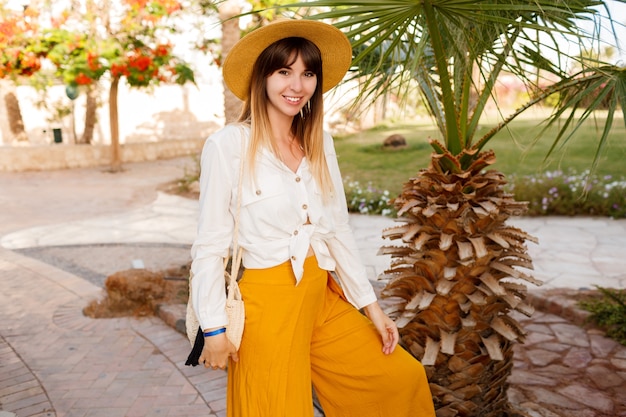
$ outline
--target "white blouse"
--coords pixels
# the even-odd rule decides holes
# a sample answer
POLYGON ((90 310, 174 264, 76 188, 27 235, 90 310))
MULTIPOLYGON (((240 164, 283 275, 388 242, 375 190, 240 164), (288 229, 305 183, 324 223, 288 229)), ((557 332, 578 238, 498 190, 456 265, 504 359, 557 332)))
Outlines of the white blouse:
MULTIPOLYGON (((309 246, 314 250, 320 268, 330 271, 335 271, 347 298, 355 307, 360 308, 376 301, 376 295, 368 279, 351 230, 343 186, 332 137, 324 133, 324 148, 334 190, 331 200, 324 205, 320 191, 310 171, 307 159, 302 160, 297 172, 293 172, 269 150, 264 149, 257 158, 254 179, 245 172, 243 178, 239 219, 239 244, 243 249, 243 264, 245 268, 269 268, 290 260, 296 279, 293 285, 297 285, 303 274, 303 265, 309 246)), ((229 254, 236 216, 240 160, 244 148, 244 161, 249 138, 249 126, 229 125, 207 138, 201 158, 200 195, 200 210, 197 236, 192 246, 192 301, 202 329, 226 326, 224 268, 223 259, 229 254)))

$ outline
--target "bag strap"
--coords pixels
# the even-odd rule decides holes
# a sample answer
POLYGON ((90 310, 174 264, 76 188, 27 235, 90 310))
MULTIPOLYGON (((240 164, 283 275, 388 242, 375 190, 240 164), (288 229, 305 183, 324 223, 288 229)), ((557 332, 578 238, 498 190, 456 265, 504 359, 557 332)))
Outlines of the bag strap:
MULTIPOLYGON (((234 291, 230 291, 230 287, 232 283, 236 283, 242 258, 243 248, 240 248, 238 244, 239 226, 239 220, 241 208, 241 201, 242 187, 244 168, 244 159, 245 139, 243 127, 241 128, 242 136, 242 147, 240 155, 240 165, 237 196, 237 204, 234 229, 233 246, 233 254, 231 264, 231 270, 229 276, 230 281, 229 284, 228 299, 232 300, 234 297, 234 291)), ((228 262, 228 259, 225 259, 225 269, 228 262)))

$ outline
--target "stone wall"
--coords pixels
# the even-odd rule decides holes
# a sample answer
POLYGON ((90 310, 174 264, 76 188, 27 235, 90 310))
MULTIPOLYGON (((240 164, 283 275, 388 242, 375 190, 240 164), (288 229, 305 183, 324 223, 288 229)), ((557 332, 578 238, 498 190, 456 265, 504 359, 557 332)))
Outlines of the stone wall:
MULTIPOLYGON (((118 97, 119 127, 119 135, 121 143, 153 141, 164 139, 186 139, 206 136, 206 129, 218 125, 223 125, 222 108, 222 90, 212 84, 198 87, 170 85, 157 87, 152 91, 142 91, 122 85, 118 97)), ((53 120, 50 112, 35 106, 41 96, 36 90, 28 86, 21 86, 11 89, 0 86, 1 107, 4 107, 4 95, 10 91, 14 91, 19 100, 29 145, 53 144, 53 129, 62 129, 63 143, 74 143, 74 131, 78 140, 82 136, 84 124, 86 96, 82 94, 73 102, 66 98, 63 86, 49 87, 48 94, 51 110, 56 105, 74 107, 74 122, 70 115, 58 120, 53 120)), ((110 142, 110 129, 107 90, 102 88, 98 100, 101 104, 97 111, 97 124, 94 133, 93 144, 106 144, 110 142)), ((0 144, 6 146, 14 145, 15 141, 8 127, 6 110, 0 111, 0 144)))
MULTIPOLYGON (((74 119, 69 116, 53 122, 49 111, 36 106, 41 94, 26 84, 16 87, 8 80, 0 80, 0 168, 0 172, 66 169, 110 165, 111 153, 109 136, 108 89, 101 87, 97 115, 97 122, 92 144, 76 144, 82 133, 85 109, 85 94, 81 94, 73 103, 66 97, 64 85, 55 85, 48 89, 47 100, 52 108, 57 103, 74 106, 74 119), (17 141, 10 132, 3 96, 9 92, 14 92, 18 97, 28 138, 28 141, 17 141), (54 130, 59 137, 61 143, 57 143, 54 130)), ((207 137, 223 125, 223 111, 221 77, 213 68, 199 75, 197 85, 163 85, 150 90, 133 89, 122 82, 118 96, 119 114, 119 130, 122 163, 147 161, 199 154, 207 137)))
MULTIPOLYGON (((37 171, 102 166, 108 166, 111 161, 111 148, 107 145, 72 145, 58 144, 51 145, 0 147, 0 171, 7 172, 37 171)), ((125 144, 121 146, 121 155, 122 163, 149 161, 185 156, 199 155, 206 139, 188 139, 184 140, 165 140, 157 142, 125 144)))

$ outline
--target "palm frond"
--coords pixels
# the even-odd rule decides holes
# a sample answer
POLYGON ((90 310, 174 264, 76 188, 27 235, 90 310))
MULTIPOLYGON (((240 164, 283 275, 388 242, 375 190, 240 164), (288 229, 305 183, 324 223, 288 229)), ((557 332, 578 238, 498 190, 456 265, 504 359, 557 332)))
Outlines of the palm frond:
MULTIPOLYGON (((469 147, 482 148, 494 135, 475 138, 479 123, 489 101, 498 102, 493 93, 500 75, 507 72, 519 79, 534 98, 549 83, 571 84, 572 78, 565 69, 567 62, 581 62, 580 56, 568 53, 562 46, 564 40, 580 44, 595 39, 595 32, 585 33, 580 26, 581 21, 594 21, 605 1, 595 0, 537 0, 530 2, 523 0, 473 1, 461 0, 433 0, 422 2, 407 0, 351 0, 341 1, 320 0, 293 4, 289 6, 316 9, 316 14, 306 18, 330 20, 350 38, 354 48, 353 69, 355 73, 351 80, 359 80, 359 93, 355 105, 390 94, 405 98, 417 86, 431 115, 436 122, 446 147, 454 156, 469 147), (547 53, 554 55, 555 59, 547 58, 547 53)), ((523 111, 540 102, 531 97, 530 104, 519 109, 523 111)), ((618 90, 606 90, 607 94, 614 94, 618 90)), ((617 98, 615 102, 618 106, 623 99, 617 98)), ((461 163, 470 164, 471 157, 461 163)), ((567 98, 576 101, 575 95, 567 98)), ((520 114, 515 110, 513 118, 520 114)))
POLYGON ((591 172, 597 164, 601 153, 606 145, 611 128, 615 120, 615 112, 621 107, 623 117, 626 116, 626 67, 607 66, 598 68, 588 69, 570 78, 574 83, 564 81, 556 86, 563 85, 558 106, 556 110, 547 121, 546 125, 540 134, 544 133, 548 128, 562 121, 562 116, 567 114, 566 122, 562 124, 546 158, 554 151, 561 142, 565 144, 569 141, 574 133, 589 117, 594 117, 596 110, 606 110, 606 119, 598 141, 598 145, 592 163, 591 172))

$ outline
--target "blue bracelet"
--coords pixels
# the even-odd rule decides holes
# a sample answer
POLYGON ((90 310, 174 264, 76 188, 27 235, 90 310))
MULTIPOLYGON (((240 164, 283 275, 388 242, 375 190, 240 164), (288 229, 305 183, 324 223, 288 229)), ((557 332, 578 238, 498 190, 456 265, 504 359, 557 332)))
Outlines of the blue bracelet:
POLYGON ((226 328, 224 327, 211 331, 203 333, 204 337, 209 337, 217 335, 226 332, 226 328))

